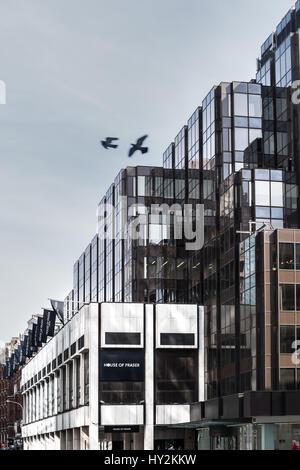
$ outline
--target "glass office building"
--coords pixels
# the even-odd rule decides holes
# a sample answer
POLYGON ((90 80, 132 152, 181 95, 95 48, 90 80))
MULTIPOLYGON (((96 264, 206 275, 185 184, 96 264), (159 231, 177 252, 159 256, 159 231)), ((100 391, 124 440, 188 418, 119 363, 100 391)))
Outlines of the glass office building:
POLYGON ((186 173, 184 169, 144 167, 129 167, 120 172, 99 204, 99 232, 88 246, 74 266, 74 281, 73 290, 66 300, 66 308, 69 315, 71 301, 74 299, 75 310, 82 304, 92 302, 134 302, 167 303, 189 302, 188 295, 189 285, 200 281, 199 270, 193 269, 189 276, 189 266, 185 250, 185 241, 174 238, 172 216, 169 225, 164 214, 152 214, 152 205, 168 204, 172 208, 181 208, 185 202, 193 204, 199 201, 200 183, 199 171, 191 169, 186 173), (137 237, 131 237, 131 228, 136 222, 137 237))
POLYGON ((248 421, 257 416, 273 416, 295 416, 300 414, 296 404, 300 397, 289 393, 297 393, 300 375, 297 368, 290 361, 292 340, 298 340, 300 324, 299 277, 299 210, 300 158, 299 139, 300 119, 299 106, 292 103, 292 82, 300 79, 299 54, 300 1, 298 0, 261 47, 261 55, 257 62, 257 78, 248 82, 222 82, 212 88, 163 153, 163 167, 129 167, 121 171, 99 204, 99 210, 105 214, 103 227, 75 264, 73 289, 66 301, 67 316, 83 302, 118 302, 197 303, 205 306, 205 403, 195 404, 191 418, 195 425, 212 421, 222 423, 217 433, 205 428, 201 434, 199 446, 208 440, 213 447, 224 441, 224 446, 247 448, 258 446, 258 436, 276 435, 278 429, 262 428, 266 423, 262 421, 255 430, 248 421), (197 251, 186 251, 185 241, 174 238, 174 220, 170 233, 166 232, 165 217, 148 213, 151 204, 165 204, 181 207, 185 204, 204 204, 204 247, 197 251), (121 236, 124 220, 130 224, 143 215, 148 224, 138 223, 139 238, 133 240, 127 231, 121 236), (244 426, 235 433, 229 432, 225 425, 226 421, 244 426), (105 209, 112 204, 116 208, 113 215, 105 209), (128 208, 136 208, 123 212, 124 197, 128 208), (114 237, 100 235, 114 233, 114 237))

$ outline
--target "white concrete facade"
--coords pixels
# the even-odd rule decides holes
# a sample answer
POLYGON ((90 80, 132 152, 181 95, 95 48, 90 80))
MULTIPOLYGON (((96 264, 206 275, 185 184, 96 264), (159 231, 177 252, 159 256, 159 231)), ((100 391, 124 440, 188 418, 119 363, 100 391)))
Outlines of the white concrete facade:
POLYGON ((24 449, 41 450, 93 450, 113 448, 115 435, 106 430, 111 428, 138 427, 139 431, 129 435, 121 432, 124 448, 152 450, 154 446, 156 427, 163 428, 190 421, 190 404, 155 404, 155 358, 156 350, 165 351, 195 351, 198 365, 197 390, 196 402, 204 399, 204 367, 203 308, 195 305, 157 305, 109 303, 92 303, 83 307, 37 354, 22 370, 22 386, 24 402, 24 424, 23 429, 24 449), (140 369, 142 363, 144 367, 143 398, 139 403, 109 403, 102 400, 99 383, 103 380, 101 366, 105 367, 108 374, 117 374, 121 367, 130 367, 128 374, 133 373, 132 368, 140 369), (104 356, 112 351, 121 357, 132 350, 143 356, 143 362, 135 364, 107 363, 103 366, 104 356), (177 344, 187 339, 187 344, 177 344), (168 344, 174 340, 175 334, 176 344, 168 344))

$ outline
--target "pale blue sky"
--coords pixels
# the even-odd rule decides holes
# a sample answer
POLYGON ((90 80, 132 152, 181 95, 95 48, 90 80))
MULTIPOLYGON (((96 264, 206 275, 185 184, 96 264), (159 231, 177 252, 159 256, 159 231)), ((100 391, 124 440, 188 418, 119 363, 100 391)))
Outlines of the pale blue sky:
POLYGON ((7 84, 7 104, 0 107, 0 253, 1 259, 0 282, 0 340, 7 340, 25 330, 27 319, 47 305, 47 297, 64 298, 72 287, 72 265, 96 233, 96 204, 120 169, 128 165, 161 165, 162 153, 213 85, 223 81, 254 79, 259 47, 292 5, 290 0, 11 0, 0 0, 0 78, 7 84), (149 133, 150 153, 142 157, 127 158, 128 145, 143 133, 149 133), (107 135, 121 136, 120 148, 114 152, 105 152, 97 142, 107 135))

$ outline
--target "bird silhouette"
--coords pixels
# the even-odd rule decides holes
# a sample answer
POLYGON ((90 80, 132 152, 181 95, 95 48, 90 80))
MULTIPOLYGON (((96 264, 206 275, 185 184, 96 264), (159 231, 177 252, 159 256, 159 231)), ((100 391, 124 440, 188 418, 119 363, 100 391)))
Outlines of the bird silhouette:
POLYGON ((118 145, 112 143, 120 139, 112 137, 107 137, 105 141, 101 141, 102 146, 107 150, 111 148, 114 149, 118 148, 118 145))
POLYGON ((142 146, 148 135, 145 135, 137 140, 136 144, 131 144, 131 147, 129 153, 129 157, 132 157, 135 152, 137 151, 141 151, 142 154, 144 154, 148 152, 148 147, 144 147, 142 146))

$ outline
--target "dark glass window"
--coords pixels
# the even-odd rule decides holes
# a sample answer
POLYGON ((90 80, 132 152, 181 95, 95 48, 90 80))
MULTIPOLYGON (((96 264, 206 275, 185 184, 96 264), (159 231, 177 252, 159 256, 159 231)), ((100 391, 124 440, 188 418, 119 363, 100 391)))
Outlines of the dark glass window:
POLYGON ((282 285, 280 286, 280 290, 281 300, 280 307, 282 311, 291 311, 295 310, 295 286, 286 284, 287 285, 282 285))
POLYGON ((300 311, 300 285, 296 285, 296 310, 299 311, 300 311))
POLYGON ((109 333, 105 333, 105 344, 110 345, 140 345, 141 343, 141 337, 140 333, 111 333, 107 332, 109 333))
POLYGON ((300 270, 300 244, 296 244, 296 269, 299 270, 300 270))
POLYGON ((58 365, 59 367, 62 363, 62 355, 61 353, 58 357, 58 365))
POLYGON ((156 354, 157 373, 156 382, 156 402, 159 404, 182 403, 189 403, 197 401, 197 366, 196 353, 193 351, 173 351, 157 351, 156 354))
POLYGON ((72 344, 71 347, 71 356, 73 356, 76 352, 76 342, 72 344))
POLYGON ((61 411, 61 388, 60 373, 58 370, 56 373, 57 382, 56 380, 57 386, 57 392, 56 390, 57 396, 57 412, 60 413, 61 411))
POLYGON ((72 409, 74 405, 73 385, 73 362, 71 361, 69 365, 69 409, 72 409))
POLYGON ((280 389, 283 390, 294 390, 295 388, 295 369, 280 369, 280 389))
POLYGON ((79 338, 78 343, 78 348, 79 350, 83 348, 85 343, 84 338, 84 334, 83 336, 79 338))
POLYGON ((286 269, 293 270, 294 268, 294 244, 292 243, 280 243, 279 246, 279 269, 283 269, 288 270, 286 269))
POLYGON ((84 356, 84 404, 87 405, 89 404, 89 353, 86 353, 84 356))
POLYGON ((143 382, 100 382, 100 400, 106 403, 113 404, 137 404, 144 400, 143 382))
POLYGON ((64 352, 64 361, 66 361, 69 357, 69 349, 66 349, 64 352))
POLYGON ((62 387, 63 405, 63 411, 66 411, 67 407, 67 389, 66 378, 67 376, 66 371, 66 367, 63 367, 62 370, 62 387))
POLYGON ((188 334, 162 333, 161 336, 161 345, 190 345, 195 345, 195 335, 193 334, 188 334))
POLYGON ((289 354, 294 352, 294 350, 292 347, 292 345, 295 340, 295 330, 294 326, 281 326, 280 329, 280 353, 285 354, 289 354))
POLYGON ((77 357, 75 361, 76 369, 76 407, 79 407, 80 405, 81 394, 80 379, 80 373, 81 361, 81 357, 77 357))

